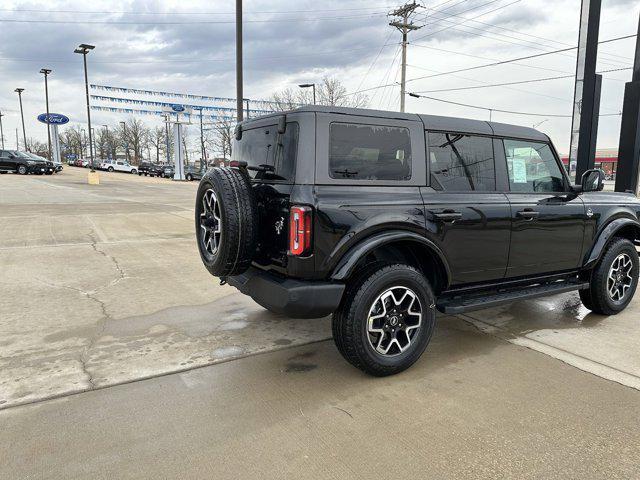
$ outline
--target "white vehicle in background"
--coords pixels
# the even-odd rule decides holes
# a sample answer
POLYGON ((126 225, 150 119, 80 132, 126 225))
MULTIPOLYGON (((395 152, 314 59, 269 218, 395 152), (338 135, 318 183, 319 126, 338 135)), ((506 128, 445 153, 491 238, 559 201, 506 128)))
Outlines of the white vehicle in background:
POLYGON ((113 160, 109 163, 101 164, 101 168, 103 164, 107 168, 102 168, 110 172, 116 171, 125 172, 133 174, 137 174, 137 167, 130 164, 126 161, 122 160, 113 160))

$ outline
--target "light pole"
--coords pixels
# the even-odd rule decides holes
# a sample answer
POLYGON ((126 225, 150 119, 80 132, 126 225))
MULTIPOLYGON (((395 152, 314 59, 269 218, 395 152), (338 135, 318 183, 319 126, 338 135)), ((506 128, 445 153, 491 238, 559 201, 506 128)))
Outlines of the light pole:
POLYGON ((122 127, 123 131, 123 138, 125 146, 125 158, 127 162, 128 163, 129 163, 129 159, 128 146, 129 148, 126 127, 126 122, 122 121, 119 122, 122 127))
POLYGON ((312 87, 313 91, 313 103, 315 106, 316 102, 316 88, 315 83, 305 83, 307 84, 303 84, 297 85, 301 88, 307 88, 312 87))
POLYGON ((242 31, 242 0, 236 0, 236 78, 236 119, 239 124, 243 119, 243 70, 242 47, 243 34, 242 31))
POLYGON ((45 90, 46 110, 47 120, 46 127, 47 125, 48 143, 49 160, 52 160, 52 149, 50 127, 49 120, 49 116, 50 112, 49 109, 48 86, 48 75, 53 71, 49 69, 43 68, 39 71, 44 75, 45 90))
POLYGON ((2 148, 4 151, 4 138, 2 122, 2 117, 5 115, 0 112, 0 136, 2 148))
POLYGON ((25 151, 28 151, 26 137, 26 133, 24 119, 22 100, 21 95, 24 90, 24 88, 16 88, 14 91, 18 93, 19 99, 20 108, 22 124, 23 135, 23 139, 25 151))
POLYGON ((80 44, 79 47, 74 50, 74 54, 75 53, 83 55, 84 70, 85 82, 86 98, 87 112, 88 123, 89 141, 90 159, 91 165, 91 172, 94 172, 93 148, 92 147, 91 119, 90 114, 90 102, 89 95, 88 82, 87 63, 86 56, 89 52, 95 48, 95 46, 86 44, 80 44))

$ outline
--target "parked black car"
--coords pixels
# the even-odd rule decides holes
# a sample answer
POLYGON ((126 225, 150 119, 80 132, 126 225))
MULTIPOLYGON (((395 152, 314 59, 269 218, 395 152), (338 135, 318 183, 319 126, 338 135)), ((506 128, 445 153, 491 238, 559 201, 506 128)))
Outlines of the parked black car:
POLYGON ((175 173, 175 169, 173 165, 168 164, 163 166, 161 176, 165 178, 173 178, 175 173))
POLYGON ((52 162, 49 162, 42 158, 28 153, 12 150, 0 150, 0 172, 6 173, 10 171, 24 175, 30 173, 40 173, 38 174, 53 172, 54 170, 52 162))
POLYGON ((585 307, 599 314, 614 315, 629 305, 638 284, 639 262, 636 245, 640 245, 640 201, 632 194, 603 192, 603 171, 586 171, 579 186, 571 184, 551 140, 538 130, 499 123, 404 113, 315 106, 245 121, 236 128, 232 168, 211 168, 199 185, 194 224, 201 258, 209 272, 239 289, 271 311, 293 317, 318 317, 333 314, 333 337, 341 354, 353 365, 373 375, 389 375, 407 368, 420 357, 434 332, 436 311, 453 314, 529 298, 577 290, 585 307))
POLYGON ((150 162, 141 162, 138 168, 138 172, 139 176, 145 175, 146 176, 162 176, 164 169, 164 165, 157 164, 150 162))

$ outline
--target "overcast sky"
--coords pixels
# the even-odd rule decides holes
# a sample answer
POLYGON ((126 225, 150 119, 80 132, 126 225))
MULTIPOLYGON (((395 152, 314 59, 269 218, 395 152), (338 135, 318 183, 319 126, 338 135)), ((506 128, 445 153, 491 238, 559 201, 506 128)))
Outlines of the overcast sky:
MULTIPOLYGON (((15 131, 20 119, 16 87, 26 88, 23 94, 27 136, 46 140, 46 129, 34 119, 44 108, 44 86, 40 68, 50 68, 50 111, 67 114, 74 123, 86 123, 82 60, 72 51, 80 42, 97 45, 88 58, 91 83, 145 89, 231 97, 235 96, 235 35, 233 1, 37 1, 27 2, 0 0, 0 63, 0 102, 6 143, 15 148, 15 131)), ((414 22, 424 28, 411 33, 408 57, 408 90, 445 100, 490 108, 544 114, 536 117, 492 112, 493 120, 530 126, 542 122, 538 127, 550 135, 560 151, 567 152, 571 119, 545 115, 570 115, 574 82, 566 78, 519 85, 452 91, 439 90, 562 76, 575 72, 575 50, 510 64, 439 76, 435 74, 576 45, 580 0, 439 0, 419 9, 414 22)), ((273 91, 330 76, 339 78, 351 93, 399 81, 399 33, 388 26, 387 12, 401 2, 369 0, 315 1, 245 1, 245 98, 267 98, 273 91)), ((600 40, 633 34, 638 30, 639 0, 603 0, 600 40)), ((407 111, 488 119, 489 111, 421 99, 407 98, 407 111)), ((599 71, 631 67, 635 38, 601 45, 599 56, 599 71)), ((624 82, 630 80, 630 70, 604 73, 601 114, 620 112, 624 82)), ((371 108, 399 109, 399 86, 368 90, 371 108)), ((600 119, 598 147, 617 147, 620 117, 616 115, 600 119)), ((92 112, 93 125, 115 125, 126 117, 111 113, 92 112)), ((153 117, 142 117, 149 124, 153 117)))

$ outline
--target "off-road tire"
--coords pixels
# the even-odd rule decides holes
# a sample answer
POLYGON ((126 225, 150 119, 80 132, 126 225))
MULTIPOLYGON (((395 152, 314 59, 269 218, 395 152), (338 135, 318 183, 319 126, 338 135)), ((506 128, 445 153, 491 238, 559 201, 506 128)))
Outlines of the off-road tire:
POLYGON ((386 376, 398 373, 408 368, 416 362, 425 350, 433 334, 435 326, 435 297, 428 281, 423 274, 410 265, 401 264, 373 265, 362 270, 349 281, 340 306, 331 319, 334 339, 337 349, 349 363, 372 376, 386 376), (369 340, 369 334, 367 330, 367 320, 370 308, 380 295, 391 288, 398 286, 411 289, 419 300, 422 314, 421 326, 415 333, 411 343, 405 351, 392 356, 383 355, 376 351, 369 340))
POLYGON ((625 238, 615 238, 610 242, 600 260, 592 272, 590 282, 590 288, 580 291, 580 297, 585 307, 594 312, 603 315, 614 315, 625 309, 632 299, 638 284, 639 262, 638 254, 634 245, 631 241, 625 238), (610 268, 615 259, 623 253, 628 254, 633 264, 631 271, 632 280, 630 288, 623 297, 619 301, 615 301, 610 297, 607 287, 607 282, 610 268))
POLYGON ((212 275, 223 278, 242 273, 248 269, 255 253, 257 243, 258 223, 258 215, 251 184, 246 174, 235 168, 223 167, 217 167, 212 169, 205 175, 200 183, 196 197, 195 214, 195 223, 198 248, 203 264, 212 275), (214 254, 208 250, 204 243, 205 233, 201 225, 201 216, 205 210, 203 203, 205 195, 209 189, 213 191, 219 205, 221 224, 218 247, 214 254))

